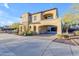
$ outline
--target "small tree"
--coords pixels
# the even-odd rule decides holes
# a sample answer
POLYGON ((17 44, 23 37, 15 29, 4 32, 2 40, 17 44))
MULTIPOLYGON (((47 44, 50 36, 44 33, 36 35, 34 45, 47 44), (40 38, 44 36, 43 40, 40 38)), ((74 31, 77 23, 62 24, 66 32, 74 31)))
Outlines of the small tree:
POLYGON ((79 4, 72 4, 72 7, 71 5, 69 12, 68 10, 68 14, 65 14, 62 21, 64 22, 64 26, 66 30, 66 33, 68 33, 68 28, 69 30, 70 26, 77 25, 79 24, 79 4))
POLYGON ((11 28, 15 29, 16 33, 18 33, 20 23, 12 23, 14 24, 10 25, 10 29, 11 28))
POLYGON ((18 29, 20 24, 18 23, 12 23, 14 24, 10 25, 11 28, 18 29))
POLYGON ((68 33, 68 31, 71 25, 72 27, 73 23, 74 25, 75 23, 73 16, 75 15, 71 14, 66 14, 63 18, 62 22, 64 23, 64 26, 63 26, 66 30, 67 35, 68 33))

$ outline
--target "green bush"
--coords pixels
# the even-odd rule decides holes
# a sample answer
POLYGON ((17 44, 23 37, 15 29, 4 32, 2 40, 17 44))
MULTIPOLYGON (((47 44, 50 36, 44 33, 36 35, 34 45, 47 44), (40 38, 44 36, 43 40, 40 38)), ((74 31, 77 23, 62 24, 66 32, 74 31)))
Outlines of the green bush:
POLYGON ((64 40, 65 39, 69 39, 69 35, 63 35, 64 40))
POLYGON ((24 32, 24 35, 27 36, 32 36, 33 34, 33 32, 31 31, 27 32, 24 32))
POLYGON ((19 33, 19 35, 24 35, 24 32, 20 32, 22 33, 19 33))
POLYGON ((58 39, 69 39, 69 35, 63 34, 57 34, 56 37, 58 39))
POLYGON ((23 32, 19 33, 19 35, 28 36, 32 36, 33 34, 33 32, 31 31, 25 31, 27 32, 23 32))
POLYGON ((74 35, 78 35, 79 37, 79 31, 74 31, 74 35))

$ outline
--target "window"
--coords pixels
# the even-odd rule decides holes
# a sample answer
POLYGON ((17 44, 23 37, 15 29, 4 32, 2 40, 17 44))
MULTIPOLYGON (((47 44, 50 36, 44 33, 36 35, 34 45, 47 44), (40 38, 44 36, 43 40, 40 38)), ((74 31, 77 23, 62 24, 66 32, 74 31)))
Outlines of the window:
POLYGON ((57 28, 55 27, 51 27, 51 31, 57 31, 57 28))
POLYGON ((49 32, 50 32, 50 30, 46 30, 49 32))
POLYGON ((45 16, 44 14, 44 19, 53 19, 53 15, 51 14, 46 14, 45 16))
POLYGON ((36 16, 34 16, 34 20, 36 20, 36 16))
POLYGON ((47 19, 47 16, 43 17, 46 19, 47 19))
POLYGON ((49 16, 48 14, 47 19, 52 19, 53 18, 50 14, 49 16))

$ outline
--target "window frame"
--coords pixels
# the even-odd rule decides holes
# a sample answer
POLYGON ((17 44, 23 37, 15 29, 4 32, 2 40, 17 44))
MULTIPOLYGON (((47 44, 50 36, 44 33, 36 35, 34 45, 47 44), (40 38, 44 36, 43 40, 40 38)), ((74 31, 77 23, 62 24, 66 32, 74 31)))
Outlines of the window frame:
POLYGON ((37 20, 37 16, 34 16, 34 20, 37 20))

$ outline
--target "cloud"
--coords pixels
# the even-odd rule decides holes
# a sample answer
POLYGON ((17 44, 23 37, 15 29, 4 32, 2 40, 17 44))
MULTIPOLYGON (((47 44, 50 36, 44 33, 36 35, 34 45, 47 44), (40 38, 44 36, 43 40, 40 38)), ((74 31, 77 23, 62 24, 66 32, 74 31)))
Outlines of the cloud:
POLYGON ((2 10, 0 10, 0 26, 9 25, 13 24, 11 23, 19 22, 20 18, 15 16, 13 16, 7 12, 2 10))
POLYGON ((1 21, 0 22, 0 26, 6 25, 5 24, 5 22, 1 21))
POLYGON ((6 8, 10 8, 8 4, 9 3, 4 3, 4 5, 6 8))
POLYGON ((7 23, 9 25, 13 23, 13 21, 8 20, 7 23))
POLYGON ((13 21, 9 20, 7 21, 0 21, 0 26, 3 26, 7 24, 8 25, 10 25, 14 23, 13 21))

